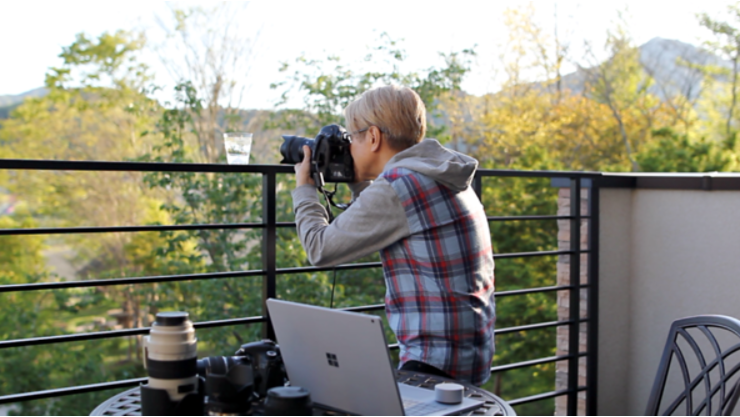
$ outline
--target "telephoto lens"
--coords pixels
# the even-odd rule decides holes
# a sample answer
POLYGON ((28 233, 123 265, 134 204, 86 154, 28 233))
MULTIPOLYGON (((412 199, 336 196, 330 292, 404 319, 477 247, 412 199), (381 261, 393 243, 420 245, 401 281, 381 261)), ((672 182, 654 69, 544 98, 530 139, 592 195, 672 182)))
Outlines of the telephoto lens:
MULTIPOLYGON (((142 385, 142 410, 145 415, 160 414, 181 414, 186 411, 180 409, 180 403, 191 394, 198 394, 199 382, 196 369, 197 353, 197 341, 193 325, 187 312, 161 312, 156 315, 156 319, 151 328, 149 335, 144 337, 144 354, 145 366, 149 375, 148 385, 142 385), (165 398, 169 398, 170 410, 162 403, 165 398), (156 396, 158 401, 146 401, 156 396), (151 409, 153 403, 157 403, 156 410, 151 409)), ((202 399, 200 411, 202 415, 202 399)), ((193 412, 196 410, 187 410, 193 412)))

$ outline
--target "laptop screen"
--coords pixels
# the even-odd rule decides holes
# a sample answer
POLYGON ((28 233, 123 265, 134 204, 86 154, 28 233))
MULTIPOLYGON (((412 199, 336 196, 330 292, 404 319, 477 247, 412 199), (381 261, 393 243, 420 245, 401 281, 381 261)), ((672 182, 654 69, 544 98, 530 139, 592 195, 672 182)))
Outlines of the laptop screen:
POLYGON ((267 306, 291 385, 307 388, 314 403, 354 414, 373 415, 403 415, 403 409, 395 378, 395 374, 388 350, 381 319, 375 316, 330 309, 268 298, 267 306))

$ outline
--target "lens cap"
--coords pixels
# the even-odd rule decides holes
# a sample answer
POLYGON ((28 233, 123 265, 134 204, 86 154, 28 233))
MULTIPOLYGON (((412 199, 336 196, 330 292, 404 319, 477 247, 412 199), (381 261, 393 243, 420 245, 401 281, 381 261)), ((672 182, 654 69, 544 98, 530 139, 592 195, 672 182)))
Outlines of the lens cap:
POLYGON ((156 314, 155 324, 159 326, 177 326, 181 325, 186 322, 189 318, 189 314, 186 312, 160 312, 156 314))
POLYGON ((313 415, 313 409, 309 391, 303 387, 291 386, 272 387, 267 393, 267 397, 265 401, 264 411, 265 415, 276 416, 280 415, 287 416, 287 415, 294 416, 299 415, 308 416, 313 415))

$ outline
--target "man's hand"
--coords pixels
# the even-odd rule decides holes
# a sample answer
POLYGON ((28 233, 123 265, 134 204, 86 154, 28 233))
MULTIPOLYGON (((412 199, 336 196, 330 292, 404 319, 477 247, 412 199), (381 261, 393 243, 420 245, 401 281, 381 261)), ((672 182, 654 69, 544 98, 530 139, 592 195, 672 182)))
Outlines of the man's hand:
POLYGON ((309 184, 315 186, 315 183, 311 177, 310 172, 311 149, 305 144, 303 147, 304 156, 303 161, 295 165, 296 181, 296 188, 306 184, 309 184))

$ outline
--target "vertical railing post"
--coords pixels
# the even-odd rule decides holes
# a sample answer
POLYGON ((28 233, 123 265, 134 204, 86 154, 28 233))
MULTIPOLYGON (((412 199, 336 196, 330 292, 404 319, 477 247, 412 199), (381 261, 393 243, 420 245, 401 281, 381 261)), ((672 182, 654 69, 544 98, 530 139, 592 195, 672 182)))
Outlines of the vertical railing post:
POLYGON ((580 239, 581 207, 580 196, 581 186, 579 177, 570 177, 570 214, 571 218, 570 231, 570 270, 569 331, 568 352, 569 356, 568 369, 568 392, 567 414, 572 417, 578 414, 578 388, 579 354, 580 306, 580 239))
POLYGON ((473 188, 479 199, 482 203, 482 175, 478 172, 476 172, 473 182, 473 188))
POLYGON ((599 282, 599 225, 600 195, 598 185, 598 179, 594 177, 589 193, 589 207, 588 211, 589 221, 588 237, 589 241, 588 266, 588 309, 587 368, 586 383, 587 387, 586 408, 587 415, 598 415, 597 403, 598 361, 598 356, 599 282))
MULTIPOLYGON (((263 198, 263 222, 265 226, 263 230, 262 247, 262 255, 264 276, 263 281, 262 314, 264 317, 268 317, 267 308, 265 303, 267 299, 276 297, 276 232, 277 228, 276 215, 276 172, 273 170, 268 170, 263 176, 262 190, 263 198)), ((274 330, 269 319, 263 326, 263 338, 275 340, 274 330)))

